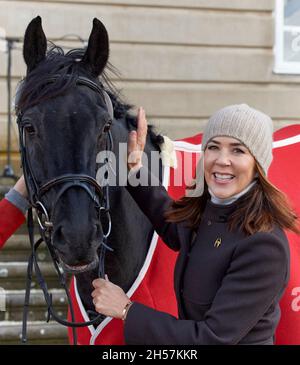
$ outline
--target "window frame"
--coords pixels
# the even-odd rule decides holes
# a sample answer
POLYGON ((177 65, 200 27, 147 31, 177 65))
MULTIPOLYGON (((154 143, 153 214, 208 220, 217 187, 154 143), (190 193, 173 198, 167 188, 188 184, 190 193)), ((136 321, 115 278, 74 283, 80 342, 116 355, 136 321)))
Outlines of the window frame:
POLYGON ((292 62, 284 61, 284 31, 286 30, 293 31, 298 33, 297 37, 300 37, 300 26, 284 26, 284 0, 276 0, 275 11, 275 44, 274 48, 275 60, 273 72, 277 74, 300 74, 300 62, 292 62))

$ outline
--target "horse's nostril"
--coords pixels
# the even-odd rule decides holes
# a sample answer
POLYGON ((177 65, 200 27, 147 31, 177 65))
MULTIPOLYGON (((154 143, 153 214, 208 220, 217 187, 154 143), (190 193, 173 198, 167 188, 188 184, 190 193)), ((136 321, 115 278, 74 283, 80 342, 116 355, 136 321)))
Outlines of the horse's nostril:
POLYGON ((59 246, 66 245, 71 246, 72 239, 71 238, 67 231, 65 230, 63 226, 58 226, 60 227, 57 227, 53 234, 53 242, 56 247, 59 246))
POLYGON ((74 227, 70 230, 68 226, 60 225, 54 230, 53 235, 53 242, 55 246, 60 246, 65 245, 70 246, 81 246, 83 243, 87 245, 93 244, 101 239, 102 235, 102 229, 100 223, 96 222, 85 229, 84 227, 74 227))
POLYGON ((101 227, 101 225, 97 223, 98 224, 94 224, 93 227, 92 238, 93 240, 98 238, 100 237, 102 232, 101 227))
POLYGON ((53 239, 55 242, 59 242, 61 244, 66 242, 63 241, 65 241, 64 239, 63 230, 62 226, 60 226, 56 228, 53 234, 53 239))

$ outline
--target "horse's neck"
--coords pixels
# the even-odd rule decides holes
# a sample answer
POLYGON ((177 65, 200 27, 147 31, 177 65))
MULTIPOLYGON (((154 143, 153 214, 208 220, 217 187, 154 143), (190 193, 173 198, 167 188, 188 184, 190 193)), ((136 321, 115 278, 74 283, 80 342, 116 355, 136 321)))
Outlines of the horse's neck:
MULTIPOLYGON (((109 254, 107 261, 107 270, 110 270, 117 283, 127 290, 137 276, 147 254, 151 238, 150 234, 153 230, 148 220, 136 205, 125 186, 110 187, 111 206, 112 230, 110 239, 112 247, 115 249, 115 254, 109 254)), ((125 168, 127 173, 126 158, 127 148, 128 130, 123 123, 118 124, 116 123, 113 134, 117 164, 119 167, 119 162, 125 163, 125 168), (123 143, 122 147, 122 154, 118 154, 120 146, 118 146, 119 141, 123 143)), ((151 151, 155 150, 155 147, 148 138, 145 148, 145 152, 148 156, 148 160, 150 160, 151 151)), ((155 175, 161 175, 161 170, 156 168, 155 175)))

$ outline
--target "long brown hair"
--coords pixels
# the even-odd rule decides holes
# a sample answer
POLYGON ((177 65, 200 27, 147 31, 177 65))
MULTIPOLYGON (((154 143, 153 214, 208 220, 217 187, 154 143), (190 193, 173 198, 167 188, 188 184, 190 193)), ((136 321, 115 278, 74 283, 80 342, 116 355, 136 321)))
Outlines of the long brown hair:
MULTIPOLYGON (((300 234, 299 224, 297 215, 291 207, 286 195, 278 189, 266 178, 260 165, 256 161, 257 178, 257 182, 252 189, 239 199, 239 207, 229 216, 228 225, 230 231, 237 229, 242 229, 247 236, 258 232, 268 232, 276 225, 283 229, 287 229, 296 233, 300 234)), ((187 221, 189 227, 196 230, 200 223, 209 195, 207 185, 205 181, 203 195, 199 197, 184 197, 174 202, 165 215, 167 221, 174 222, 187 221)), ((195 186, 191 186, 192 190, 195 186)))

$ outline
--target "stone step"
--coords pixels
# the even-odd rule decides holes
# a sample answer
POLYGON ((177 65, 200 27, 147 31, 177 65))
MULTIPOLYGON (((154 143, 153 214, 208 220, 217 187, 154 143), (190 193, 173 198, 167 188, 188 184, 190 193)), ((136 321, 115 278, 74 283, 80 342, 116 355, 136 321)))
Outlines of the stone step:
MULTIPOLYGON (((36 321, 32 322, 30 320, 27 324, 27 344, 68 344, 67 332, 67 328, 55 322, 36 321)), ((22 325, 22 321, 0 321, 0 345, 17 344, 17 345, 21 344, 20 337, 21 339, 22 325)))
MULTIPOLYGON (((4 196, 14 184, 14 181, 11 179, 4 178, 0 178, 0 198, 1 200, 4 196)), ((0 173, 2 173, 1 171, 0 173)))
MULTIPOLYGON (((2 303, 2 308, 0 308, 0 321, 21 321, 22 319, 24 302, 25 294, 25 290, 2 290, 0 293, 0 303, 2 303)), ((46 320, 47 316, 47 309, 43 293, 41 290, 32 289, 30 295, 30 302, 28 314, 28 321, 41 321, 46 320)), ((53 307, 59 316, 66 318, 67 312, 67 298, 65 293, 63 289, 52 289, 48 292, 52 294, 53 307)))
MULTIPOLYGON (((24 234, 19 234, 19 233, 11 236, 5 245, 2 251, 7 250, 26 250, 30 251, 30 246, 29 239, 28 235, 24 234)), ((39 237, 37 236, 35 236, 35 239, 39 237)))
MULTIPOLYGON (((4 288, 5 290, 18 289, 24 289, 26 284, 27 270, 27 262, 16 262, 0 262, 0 288, 4 288)), ((39 265, 41 271, 47 284, 48 288, 61 288, 58 280, 57 275, 52 263, 48 262, 40 262, 39 265)), ((34 274, 33 273, 32 288, 39 289, 39 285, 34 274)))
MULTIPOLYGON (((29 239, 28 235, 24 234, 15 234, 10 237, 3 248, 0 252, 0 261, 3 262, 23 261, 27 262, 29 255, 31 251, 29 239)), ((39 261, 51 261, 51 258, 46 246, 43 242, 39 248, 37 254, 39 261)), ((38 236, 35 236, 35 242, 38 238, 38 236)))

